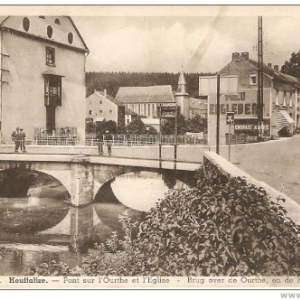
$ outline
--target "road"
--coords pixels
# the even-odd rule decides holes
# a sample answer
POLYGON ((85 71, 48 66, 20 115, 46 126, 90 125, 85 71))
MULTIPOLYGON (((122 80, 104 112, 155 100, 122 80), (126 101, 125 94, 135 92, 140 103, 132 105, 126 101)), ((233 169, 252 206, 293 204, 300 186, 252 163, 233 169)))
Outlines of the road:
MULTIPOLYGON (((288 196, 300 204, 300 135, 296 135, 290 138, 282 138, 278 140, 270 141, 261 143, 240 145, 235 145, 231 147, 231 162, 241 169, 249 174, 258 180, 263 181, 279 191, 281 190, 283 183, 284 185, 283 192, 288 196)), ((227 147, 220 148, 220 155, 227 159, 228 157, 227 147)))

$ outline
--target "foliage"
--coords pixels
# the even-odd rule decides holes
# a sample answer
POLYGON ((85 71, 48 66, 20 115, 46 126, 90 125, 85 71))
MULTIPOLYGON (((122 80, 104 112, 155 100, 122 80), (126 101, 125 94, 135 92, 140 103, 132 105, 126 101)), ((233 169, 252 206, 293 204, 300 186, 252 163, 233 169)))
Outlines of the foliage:
MULTIPOLYGON (((184 134, 187 132, 207 132, 207 119, 203 118, 199 115, 197 115, 190 119, 186 119, 181 113, 177 121, 177 133, 180 134, 184 134)), ((167 121, 163 122, 162 127, 162 133, 165 134, 174 134, 175 132, 175 119, 168 119, 167 121)))
POLYGON ((151 126, 147 126, 145 125, 140 117, 136 117, 126 126, 125 131, 131 134, 156 134, 157 132, 155 128, 151 126))
POLYGON ((135 246, 135 259, 140 262, 135 272, 145 275, 185 275, 205 276, 278 275, 298 275, 300 271, 300 247, 298 235, 300 233, 299 226, 285 216, 286 211, 280 204, 270 201, 265 190, 246 183, 243 178, 233 178, 226 175, 221 175, 218 170, 212 168, 199 170, 198 184, 197 188, 185 190, 172 190, 158 206, 151 210, 145 221, 140 226, 140 233, 135 246))
MULTIPOLYGON (((93 93, 95 88, 97 90, 102 90, 107 89, 107 93, 115 97, 119 88, 119 87, 134 86, 143 86, 166 85, 172 85, 172 90, 176 90, 178 85, 179 73, 151 73, 109 72, 87 72, 85 80, 86 82, 86 95, 87 97, 93 93)), ((199 89, 199 76, 210 75, 214 75, 211 73, 185 73, 186 80, 187 84, 187 90, 191 96, 197 96, 199 89)))
POLYGON ((100 132, 101 134, 105 134, 106 131, 108 131, 112 134, 118 133, 117 132, 117 125, 115 121, 111 120, 105 121, 107 120, 102 120, 104 121, 98 122, 96 124, 96 132, 100 132))
POLYGON ((287 62, 286 60, 285 62, 281 69, 281 72, 295 77, 300 78, 300 49, 297 53, 295 52, 292 53, 290 58, 287 62))

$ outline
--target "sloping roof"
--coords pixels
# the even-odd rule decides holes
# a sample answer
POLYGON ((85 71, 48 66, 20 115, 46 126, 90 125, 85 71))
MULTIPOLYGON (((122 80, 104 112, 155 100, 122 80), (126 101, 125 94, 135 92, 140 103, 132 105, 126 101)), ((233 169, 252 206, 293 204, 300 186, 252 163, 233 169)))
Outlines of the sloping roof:
POLYGON ((25 16, 0 16, 0 27, 5 29, 5 28, 21 34, 25 34, 29 37, 47 40, 53 43, 58 43, 64 45, 68 47, 77 49, 89 54, 89 50, 82 37, 79 31, 71 17, 67 16, 54 16, 48 15, 43 18, 36 16, 27 16, 30 25, 28 30, 25 30, 22 24, 23 20, 25 16), (53 36, 48 37, 47 32, 47 28, 51 25, 53 32, 53 36), (68 40, 69 33, 72 35, 72 41, 68 40), (57 19, 60 23, 54 23, 57 19))
POLYGON ((175 102, 173 94, 171 85, 166 85, 162 86, 158 86, 138 87, 120 87, 116 96, 116 101, 121 102, 126 104, 129 103, 154 103, 171 102, 175 102))
POLYGON ((106 98, 105 98, 104 93, 105 92, 95 90, 93 94, 92 94, 88 97, 85 99, 89 99, 91 97, 97 96, 99 98, 103 99, 103 98, 106 99, 112 102, 118 106, 121 107, 125 106, 123 104, 117 101, 111 96, 107 94, 106 93, 106 98))
POLYGON ((137 113, 134 112, 125 106, 125 114, 128 115, 132 115, 137 116, 137 113))
MULTIPOLYGON (((300 88, 300 80, 297 78, 283 73, 278 71, 276 71, 272 68, 265 64, 263 64, 263 72, 271 77, 276 81, 284 82, 287 83, 291 84, 296 85, 296 87, 300 88)), ((256 68, 258 69, 258 62, 252 59, 249 59, 248 62, 256 68)))

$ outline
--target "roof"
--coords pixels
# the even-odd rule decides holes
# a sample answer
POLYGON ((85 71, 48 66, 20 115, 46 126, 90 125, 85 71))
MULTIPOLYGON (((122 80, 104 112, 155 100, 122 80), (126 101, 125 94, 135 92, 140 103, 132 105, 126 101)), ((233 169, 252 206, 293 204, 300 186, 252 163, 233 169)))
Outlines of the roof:
POLYGON ((137 113, 134 112, 125 106, 125 114, 128 115, 132 115, 137 116, 137 113))
POLYGON ((178 82, 178 85, 186 85, 186 82, 183 70, 182 71, 180 74, 178 82))
MULTIPOLYGON (((265 64, 263 64, 263 72, 271 77, 276 81, 278 81, 287 83, 295 85, 299 88, 300 88, 300 80, 297 78, 290 75, 288 75, 278 71, 276 71, 272 68, 265 64)), ((252 59, 248 59, 249 63, 258 69, 258 62, 252 59)))
POLYGON ((104 99, 106 99, 112 102, 118 106, 121 107, 125 106, 123 104, 117 101, 111 96, 106 93, 106 98, 105 98, 104 93, 105 92, 95 90, 93 94, 92 94, 88 97, 85 99, 90 99, 88 98, 93 97, 95 96, 99 98, 104 99))
POLYGON ((25 16, 0 16, 0 27, 24 35, 24 33, 28 37, 46 40, 53 43, 57 43, 62 45, 89 53, 89 50, 82 37, 79 31, 71 17, 67 16, 55 16, 47 15, 42 18, 39 16, 26 16, 29 23, 27 31, 24 27, 24 20, 25 16), (48 27, 51 27, 54 35, 48 36, 48 27), (69 35, 72 37, 69 40, 69 35))
POLYGON ((171 85, 165 85, 161 86, 157 86, 139 87, 120 87, 116 96, 116 101, 121 102, 126 104, 131 103, 154 103, 171 102, 175 102, 173 94, 171 85))

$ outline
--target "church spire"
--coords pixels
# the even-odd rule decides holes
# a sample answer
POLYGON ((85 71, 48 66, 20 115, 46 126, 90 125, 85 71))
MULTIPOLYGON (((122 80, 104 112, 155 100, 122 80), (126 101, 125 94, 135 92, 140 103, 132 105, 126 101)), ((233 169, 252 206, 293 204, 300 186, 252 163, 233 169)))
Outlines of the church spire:
POLYGON ((183 65, 182 67, 182 70, 180 74, 178 82, 177 93, 185 93, 183 94, 187 93, 186 90, 186 82, 183 69, 183 65))

